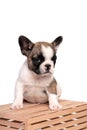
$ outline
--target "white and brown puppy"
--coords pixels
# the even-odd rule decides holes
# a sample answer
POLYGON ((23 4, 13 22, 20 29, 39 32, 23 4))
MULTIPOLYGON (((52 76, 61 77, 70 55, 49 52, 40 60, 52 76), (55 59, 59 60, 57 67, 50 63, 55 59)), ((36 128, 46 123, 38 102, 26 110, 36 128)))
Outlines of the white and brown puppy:
POLYGON ((61 90, 59 86, 53 76, 54 70, 55 65, 57 57, 56 55, 57 49, 59 45, 62 41, 62 36, 57 37, 52 43, 44 42, 38 42, 34 44, 29 39, 24 36, 20 36, 18 42, 19 40, 19 43, 22 54, 26 56, 27 58, 27 59, 24 63, 19 73, 18 80, 17 78, 15 89, 15 98, 13 103, 11 107, 13 109, 19 109, 23 107, 23 99, 24 99, 29 102, 34 103, 44 103, 49 102, 49 108, 52 110, 59 109, 61 108, 61 104, 60 106, 58 99, 61 94, 61 90))

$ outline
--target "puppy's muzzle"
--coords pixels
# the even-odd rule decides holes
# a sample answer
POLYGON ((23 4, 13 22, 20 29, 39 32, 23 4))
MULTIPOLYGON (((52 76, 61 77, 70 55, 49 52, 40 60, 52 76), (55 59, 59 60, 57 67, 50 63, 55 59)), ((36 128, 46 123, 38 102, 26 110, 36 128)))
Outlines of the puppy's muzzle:
POLYGON ((46 64, 45 67, 46 72, 49 72, 50 68, 51 70, 51 65, 50 64, 46 64))

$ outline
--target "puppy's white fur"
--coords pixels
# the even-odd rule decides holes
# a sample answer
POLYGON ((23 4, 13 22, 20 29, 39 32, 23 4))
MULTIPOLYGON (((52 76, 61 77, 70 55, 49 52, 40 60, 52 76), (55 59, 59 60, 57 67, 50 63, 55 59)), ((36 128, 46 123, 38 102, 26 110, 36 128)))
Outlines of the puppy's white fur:
POLYGON ((45 70, 45 65, 48 64, 50 64, 51 65, 50 72, 51 73, 53 74, 54 70, 54 66, 53 61, 50 60, 53 55, 53 50, 49 47, 42 46, 42 51, 44 58, 45 56, 45 61, 41 64, 40 69, 42 73, 44 73, 46 69, 45 70))

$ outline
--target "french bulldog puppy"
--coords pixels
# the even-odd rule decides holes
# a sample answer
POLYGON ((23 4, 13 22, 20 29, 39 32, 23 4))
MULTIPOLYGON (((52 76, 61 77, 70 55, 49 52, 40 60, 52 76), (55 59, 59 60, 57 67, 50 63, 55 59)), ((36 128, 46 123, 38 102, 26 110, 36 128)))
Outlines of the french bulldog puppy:
POLYGON ((53 76, 55 65, 57 57, 56 55, 57 51, 58 48, 63 39, 62 36, 57 37, 52 43, 44 42, 40 42, 34 43, 26 37, 24 36, 20 36, 18 40, 19 44, 22 54, 26 56, 27 58, 19 72, 19 74, 18 78, 16 82, 15 89, 15 98, 13 103, 11 107, 13 109, 19 109, 23 107, 23 100, 25 100, 32 103, 44 103, 48 102, 49 104, 49 108, 52 110, 61 109, 62 107, 59 102, 58 100, 61 94, 61 89, 60 87, 53 76))

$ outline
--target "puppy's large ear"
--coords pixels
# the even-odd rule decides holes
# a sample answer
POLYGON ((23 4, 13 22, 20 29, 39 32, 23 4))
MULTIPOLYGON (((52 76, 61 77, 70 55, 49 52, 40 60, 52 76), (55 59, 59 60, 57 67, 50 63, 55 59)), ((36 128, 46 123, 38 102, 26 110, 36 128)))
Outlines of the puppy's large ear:
POLYGON ((63 37, 61 36, 57 37, 52 43, 52 44, 54 47, 55 51, 57 51, 58 47, 62 41, 63 39, 63 37))
POLYGON ((21 51, 23 55, 28 56, 28 54, 32 49, 34 45, 29 39, 24 36, 19 36, 18 40, 21 51))

